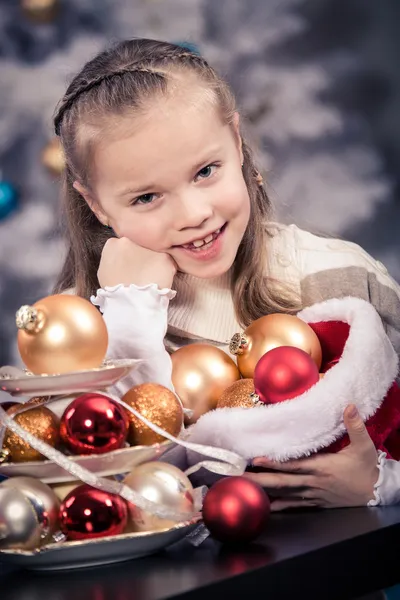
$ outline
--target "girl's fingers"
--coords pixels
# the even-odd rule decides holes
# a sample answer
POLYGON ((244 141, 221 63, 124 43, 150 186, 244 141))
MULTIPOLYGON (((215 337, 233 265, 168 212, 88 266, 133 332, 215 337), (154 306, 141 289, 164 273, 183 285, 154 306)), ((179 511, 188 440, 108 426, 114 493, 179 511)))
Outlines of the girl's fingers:
POLYGON ((284 473, 266 473, 262 472, 256 473, 250 472, 246 472, 244 476, 260 485, 269 493, 280 496, 299 495, 300 492, 306 494, 312 493, 312 489, 309 476, 303 475, 295 475, 284 473))
POLYGON ((313 474, 316 470, 315 468, 318 457, 316 456, 311 458, 292 460, 284 462, 279 462, 273 461, 265 457, 257 457, 252 460, 252 466, 259 467, 271 470, 290 473, 305 474, 313 474))
POLYGON ((280 512, 289 509, 316 508, 321 505, 319 504, 317 499, 304 499, 300 497, 294 497, 289 499, 281 499, 274 500, 271 504, 271 512, 280 512))

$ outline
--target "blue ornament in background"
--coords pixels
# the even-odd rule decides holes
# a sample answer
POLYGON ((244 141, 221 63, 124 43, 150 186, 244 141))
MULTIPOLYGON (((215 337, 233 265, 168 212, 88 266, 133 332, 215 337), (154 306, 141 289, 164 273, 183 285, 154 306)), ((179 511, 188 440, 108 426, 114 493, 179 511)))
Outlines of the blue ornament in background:
POLYGON ((18 193, 15 187, 9 182, 0 180, 0 221, 7 217, 18 208, 18 193))
POLYGON ((201 56, 201 53, 198 47, 194 44, 190 42, 182 41, 183 42, 179 41, 180 42, 174 42, 176 45, 188 50, 193 53, 199 56, 201 56))

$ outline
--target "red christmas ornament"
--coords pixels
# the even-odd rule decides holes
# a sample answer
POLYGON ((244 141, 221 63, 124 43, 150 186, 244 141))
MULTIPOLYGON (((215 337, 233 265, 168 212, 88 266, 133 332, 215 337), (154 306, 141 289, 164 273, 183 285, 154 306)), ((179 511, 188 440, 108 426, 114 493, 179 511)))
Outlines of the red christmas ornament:
POLYGON ((69 540, 79 540, 118 535, 122 533, 128 524, 128 510, 126 502, 120 496, 96 489, 86 484, 79 486, 67 495, 61 505, 59 516, 60 528, 69 540))
POLYGON ((276 403, 299 396, 320 380, 318 368, 309 354, 299 348, 287 346, 282 346, 271 350, 261 357, 256 366, 254 376, 254 383, 255 391, 261 401, 265 403, 276 403))
POLYGON ((270 501, 262 487, 244 477, 235 476, 222 479, 213 485, 205 497, 202 510, 204 523, 214 538, 222 542, 250 542, 260 535, 266 525, 270 512, 270 501))
POLYGON ((126 439, 129 425, 127 416, 122 407, 108 397, 95 393, 87 393, 75 399, 66 409, 61 419, 60 426, 60 434, 63 444, 74 454, 86 455, 91 454, 102 454, 123 447, 126 439))

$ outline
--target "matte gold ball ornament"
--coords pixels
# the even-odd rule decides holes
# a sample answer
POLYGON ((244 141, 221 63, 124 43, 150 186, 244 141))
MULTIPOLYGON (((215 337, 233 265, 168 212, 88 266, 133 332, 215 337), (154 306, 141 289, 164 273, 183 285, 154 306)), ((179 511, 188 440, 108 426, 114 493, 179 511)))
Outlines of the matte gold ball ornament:
POLYGON ((252 408, 259 404, 256 394, 255 395, 254 383, 253 379, 240 379, 234 383, 223 392, 217 404, 217 408, 252 408))
POLYGON ((30 20, 38 24, 42 24, 51 23, 56 17, 58 13, 60 5, 59 0, 21 0, 21 8, 24 15, 26 17, 30 20))
MULTIPOLYGON (((7 414, 13 417, 14 421, 24 429, 46 443, 53 447, 57 445, 59 441, 59 422, 54 413, 44 406, 40 406, 32 408, 23 412, 17 412, 27 407, 25 405, 16 405, 8 410, 7 414)), ((9 429, 6 429, 3 441, 2 453, 6 453, 8 462, 13 462, 18 463, 45 460, 44 456, 16 434, 9 429)))
MULTIPOLYGON (((171 390, 161 385, 153 383, 147 383, 132 387, 121 399, 154 424, 160 427, 175 437, 179 435, 183 424, 183 409, 181 404, 176 396, 171 390)), ((129 419, 129 428, 127 440, 131 446, 142 445, 150 445, 163 442, 167 439, 152 430, 130 412, 126 411, 129 419)))
POLYGON ((45 147, 42 153, 41 157, 42 163, 49 172, 53 175, 61 175, 65 168, 65 158, 61 143, 58 137, 54 137, 45 147))
POLYGON ((59 374, 74 371, 85 370, 100 367, 105 357, 108 344, 108 334, 106 326, 101 314, 89 301, 75 295, 52 295, 38 301, 32 306, 23 306, 16 312, 16 324, 19 329, 17 339, 20 355, 27 368, 34 374, 59 374))
POLYGON ((200 416, 211 410, 216 408, 219 399, 224 390, 241 377, 239 371, 233 360, 222 350, 209 344, 194 343, 181 348, 172 354, 172 381, 176 392, 183 403, 184 407, 193 411, 192 417, 185 416, 185 424, 191 424, 197 421, 200 416))
MULTIPOLYGON (((129 487, 148 500, 174 510, 182 512, 193 512, 194 508, 193 486, 188 478, 181 470, 174 466, 160 461, 146 462, 134 468, 132 472, 125 478, 124 483, 129 487)), ((132 504, 128 503, 133 531, 153 531, 171 528, 177 524, 175 521, 164 519, 147 512, 132 504)))
POLYGON ((291 346, 301 349, 310 354, 319 369, 322 361, 322 349, 317 335, 309 325, 296 316, 283 314, 271 314, 258 319, 246 328, 243 333, 236 333, 231 339, 229 348, 230 353, 237 356, 237 362, 241 375, 245 378, 253 378, 255 367, 262 356, 272 349, 283 346, 291 346))

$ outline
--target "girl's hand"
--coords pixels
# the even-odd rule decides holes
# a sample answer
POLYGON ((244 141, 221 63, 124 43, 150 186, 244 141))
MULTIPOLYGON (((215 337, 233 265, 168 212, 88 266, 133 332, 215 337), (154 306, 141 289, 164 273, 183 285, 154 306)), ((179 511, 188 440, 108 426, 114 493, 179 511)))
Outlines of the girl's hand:
POLYGON ((350 404, 344 412, 344 421, 350 440, 350 445, 335 454, 320 454, 307 458, 278 463, 262 457, 253 460, 253 466, 266 468, 270 472, 246 473, 245 476, 259 483, 274 500, 271 505, 271 510, 278 511, 290 508, 317 507, 328 508, 366 505, 374 496, 374 485, 378 479, 379 471, 377 465, 377 451, 355 406, 350 404))
POLYGON ((104 246, 98 271, 98 279, 101 287, 134 284, 138 286, 142 286, 154 283, 160 288, 171 288, 174 277, 176 273, 177 267, 171 256, 165 253, 158 253, 147 249, 137 245, 126 238, 110 238, 104 246))

